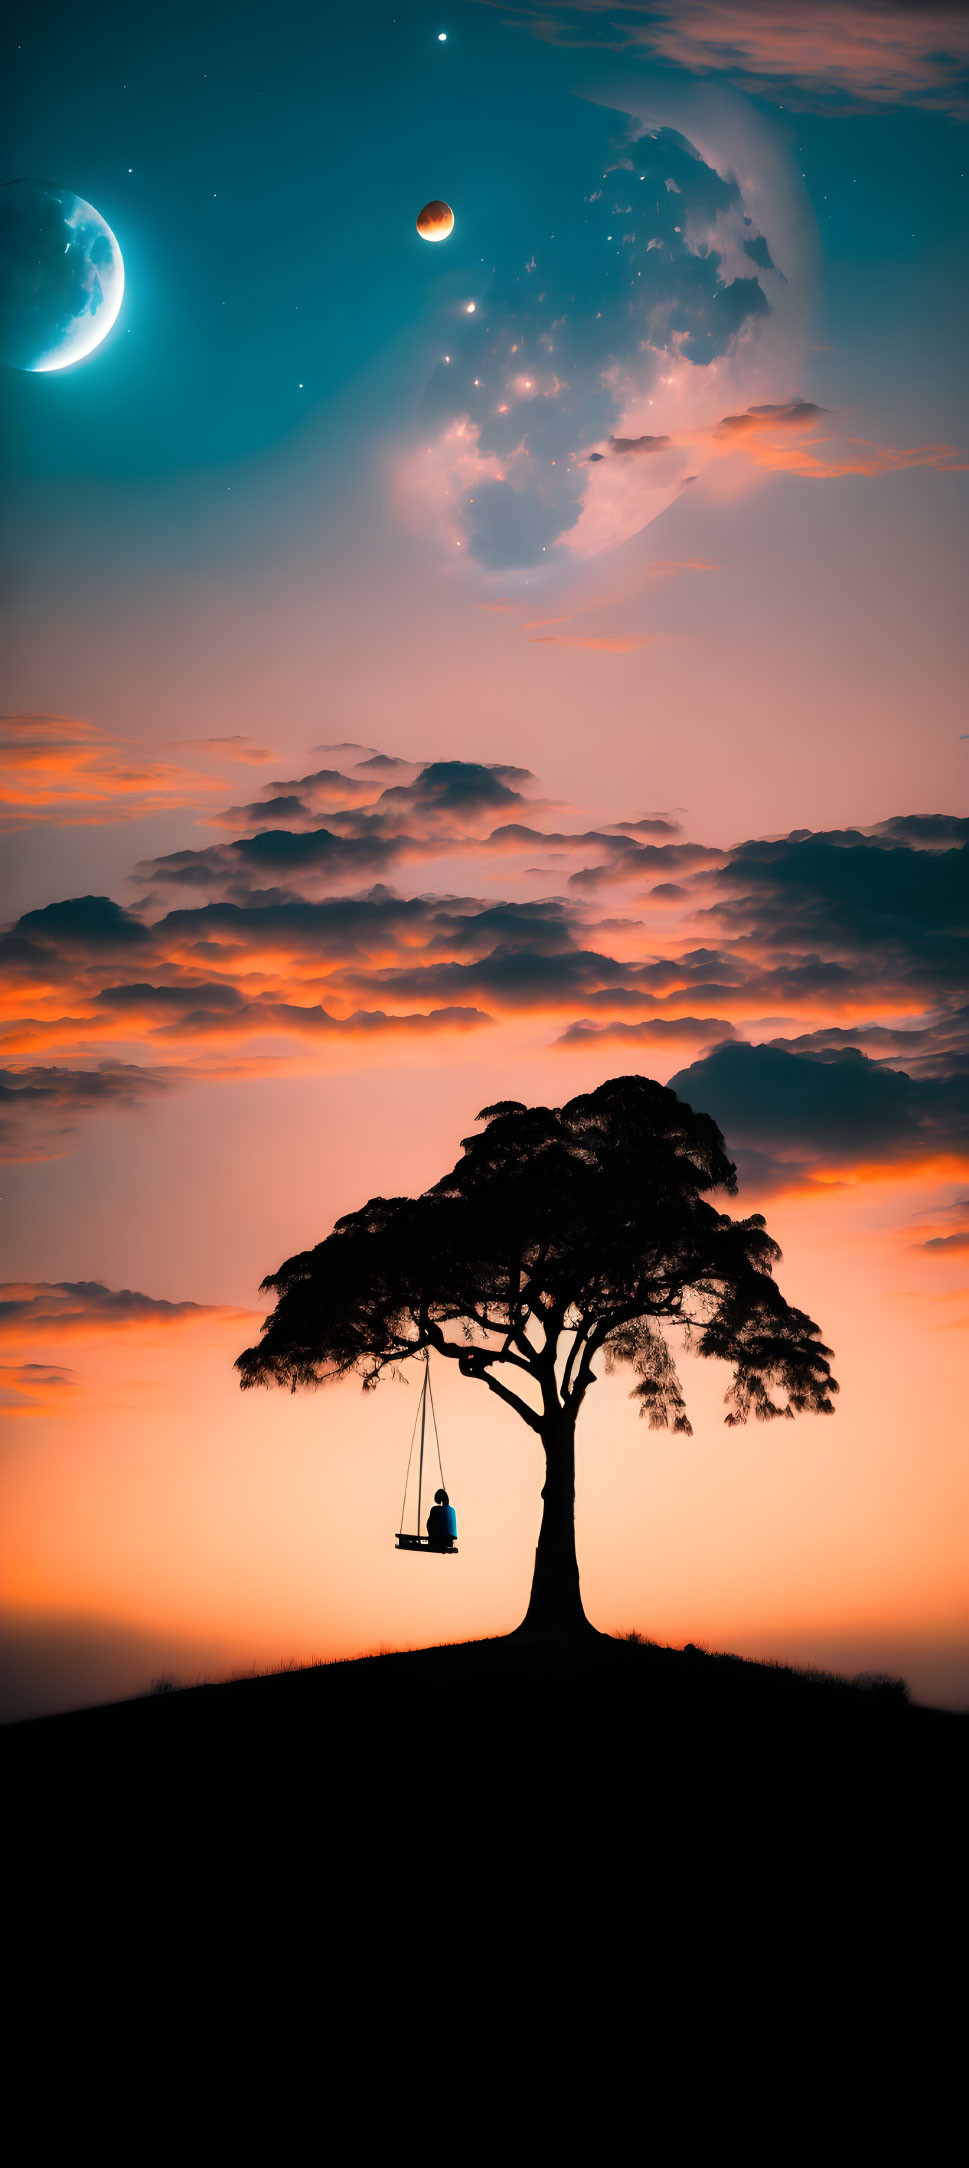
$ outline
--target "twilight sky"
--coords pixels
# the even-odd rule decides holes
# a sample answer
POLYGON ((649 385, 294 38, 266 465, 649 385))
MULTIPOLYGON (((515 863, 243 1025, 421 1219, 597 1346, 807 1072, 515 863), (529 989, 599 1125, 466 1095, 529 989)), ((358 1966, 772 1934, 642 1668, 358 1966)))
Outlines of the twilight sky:
POLYGON ((656 1076, 719 1120, 741 1172, 741 1208, 764 1211, 785 1252, 781 1286, 821 1323, 843 1389, 836 1418, 725 1433, 720 1375, 687 1363, 692 1440, 647 1431, 619 1374, 599 1386, 581 1423, 577 1534, 587 1610, 602 1626, 847 1667, 900 1669, 924 1698, 969 1703, 965 1468, 960 1406, 969 1324, 969 740, 965 709, 967 17, 959 7, 673 0, 667 6, 373 7, 363 16, 293 5, 75 10, 43 1, 7 15, 7 170, 70 188, 103 213, 124 252, 126 296, 103 347, 59 374, 0 373, 6 518, 0 963, 2 1714, 139 1689, 160 1668, 185 1674, 503 1631, 523 1610, 540 1506, 536 1449, 512 1416, 450 1376, 436 1386, 462 1556, 447 1567, 394 1553, 414 1387, 240 1398, 230 1363, 255 1332, 261 1277, 371 1194, 424 1187, 450 1164, 479 1107, 506 1096, 553 1103, 628 1070, 656 1076), (452 238, 428 247, 413 220, 430 196, 455 207, 452 238))

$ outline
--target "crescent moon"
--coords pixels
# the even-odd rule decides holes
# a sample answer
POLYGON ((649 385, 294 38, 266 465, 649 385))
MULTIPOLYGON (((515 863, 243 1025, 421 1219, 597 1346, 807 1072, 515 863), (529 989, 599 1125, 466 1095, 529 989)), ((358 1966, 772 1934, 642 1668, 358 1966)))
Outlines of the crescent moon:
POLYGON ((88 202, 58 185, 25 178, 0 186, 0 359, 8 366, 32 373, 57 372, 87 358, 103 341, 118 317, 124 292, 124 265, 117 239, 99 212, 88 202))

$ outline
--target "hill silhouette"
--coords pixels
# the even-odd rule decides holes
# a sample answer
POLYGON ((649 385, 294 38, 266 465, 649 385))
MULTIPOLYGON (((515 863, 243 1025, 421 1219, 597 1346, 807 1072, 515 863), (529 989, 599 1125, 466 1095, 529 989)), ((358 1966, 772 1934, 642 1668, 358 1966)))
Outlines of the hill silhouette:
POLYGON ((511 1637, 365 1657, 180 1689, 168 1679, 139 1699, 10 1724, 0 1734, 0 1754, 8 1787, 21 1782, 111 1784, 121 1766, 190 1787, 219 1769, 232 1770, 251 1790, 296 1779, 332 1790, 335 1771, 344 1787, 393 1784, 418 1796, 446 1777, 449 1787, 513 1779, 519 1791, 543 1785, 553 1767, 569 1766, 573 1794, 623 1790, 645 1768, 696 1755, 721 1765, 793 1758, 834 1773, 890 1755, 892 1764, 952 1771, 966 1761, 969 1717, 911 1704, 903 1681, 874 1677, 857 1680, 688 1647, 674 1650, 633 1635, 614 1639, 602 1634, 581 1645, 541 1644, 511 1637))

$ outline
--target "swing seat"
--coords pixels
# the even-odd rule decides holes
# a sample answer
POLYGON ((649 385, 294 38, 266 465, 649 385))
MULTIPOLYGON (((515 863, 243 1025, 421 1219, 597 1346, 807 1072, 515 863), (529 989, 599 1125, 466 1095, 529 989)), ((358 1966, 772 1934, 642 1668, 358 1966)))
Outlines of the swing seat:
POLYGON ((432 1545, 428 1536, 398 1532, 395 1536, 396 1547, 403 1550, 424 1552, 433 1555, 457 1555, 457 1546, 453 1539, 444 1544, 436 1543, 432 1545))

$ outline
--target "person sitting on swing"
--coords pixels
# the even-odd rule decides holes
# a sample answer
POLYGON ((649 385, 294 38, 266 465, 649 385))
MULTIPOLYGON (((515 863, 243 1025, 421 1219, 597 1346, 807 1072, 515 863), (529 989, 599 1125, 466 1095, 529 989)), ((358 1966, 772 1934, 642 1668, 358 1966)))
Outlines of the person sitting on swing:
POLYGON ((434 1503, 429 1512, 426 1524, 430 1550, 441 1552, 448 1550, 456 1538, 456 1517, 445 1489, 441 1488, 435 1494, 434 1503))

